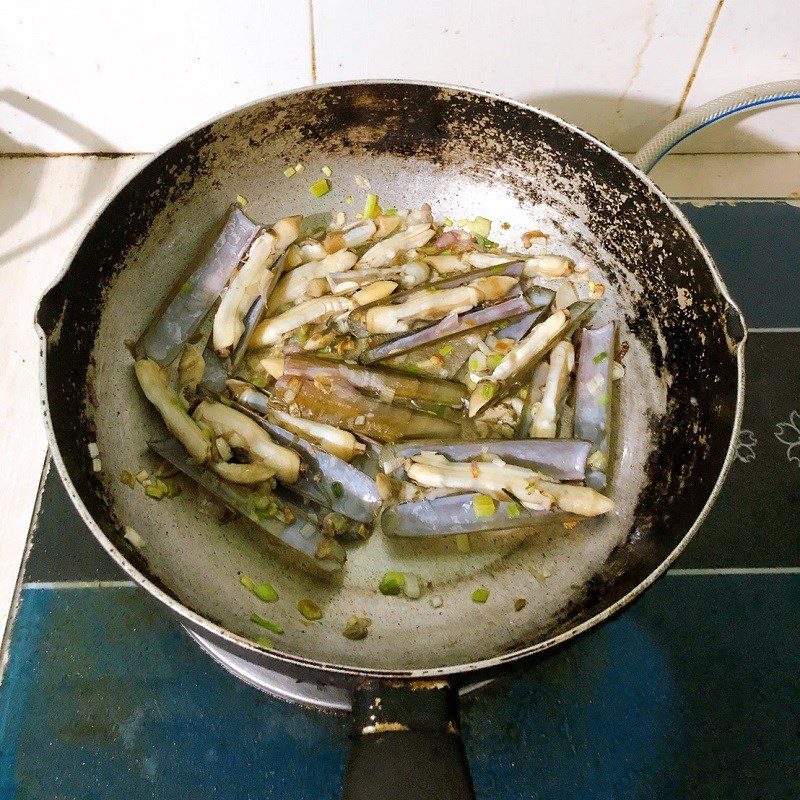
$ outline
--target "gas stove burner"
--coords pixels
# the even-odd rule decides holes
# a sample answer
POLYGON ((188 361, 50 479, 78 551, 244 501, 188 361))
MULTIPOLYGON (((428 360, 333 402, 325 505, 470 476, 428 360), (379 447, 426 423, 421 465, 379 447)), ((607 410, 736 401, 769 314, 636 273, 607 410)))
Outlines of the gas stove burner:
MULTIPOLYGON (((254 665, 205 639, 193 631, 186 629, 189 634, 205 653, 210 656, 234 676, 257 689, 282 700, 325 711, 350 712, 352 708, 350 693, 345 689, 331 685, 302 682, 270 669, 254 665)), ((460 694, 464 696, 489 684, 491 680, 481 680, 465 684, 460 689, 460 694)))

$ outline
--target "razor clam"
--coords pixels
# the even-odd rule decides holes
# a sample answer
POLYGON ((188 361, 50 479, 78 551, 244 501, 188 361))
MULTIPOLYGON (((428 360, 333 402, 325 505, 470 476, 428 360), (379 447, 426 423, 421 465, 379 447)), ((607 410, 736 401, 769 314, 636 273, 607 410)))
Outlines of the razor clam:
POLYGON ((235 269, 262 228, 247 217, 239 205, 232 205, 221 233, 200 264, 187 279, 176 287, 162 314, 152 321, 135 346, 136 358, 149 358, 164 366, 172 362, 207 315, 227 284, 235 269))
POLYGON ((586 516, 595 516, 607 513, 614 508, 614 502, 590 487, 551 481, 541 474, 525 467, 510 465, 499 459, 489 461, 464 463, 451 461, 439 454, 428 452, 412 457, 405 466, 406 473, 409 479, 419 485, 430 488, 457 489, 463 491, 479 492, 502 500, 511 497, 529 510, 546 510, 556 506, 562 510, 586 516))
POLYGON ((362 267, 379 268, 390 265, 400 250, 406 251, 422 247, 436 234, 429 222, 412 223, 405 229, 382 240, 368 249, 361 257, 358 262, 362 267))
POLYGON ((559 410, 563 407, 570 384, 570 378, 575 366, 575 351, 572 342, 568 340, 557 343, 551 352, 549 362, 548 373, 543 391, 543 396, 537 411, 533 416, 533 420, 530 430, 530 435, 534 437, 553 438, 557 435, 558 426, 559 410))
POLYGON ((244 320, 257 297, 270 297, 277 279, 275 265, 279 258, 298 235, 303 216, 297 215, 277 220, 270 230, 259 235, 251 245, 241 266, 232 277, 213 316, 212 343, 214 350, 223 357, 228 357, 238 344, 245 331, 244 320))
POLYGON ((404 398, 425 403, 434 403, 461 409, 467 397, 466 391, 461 384, 436 378, 418 377, 386 367, 365 367, 331 359, 306 355, 288 355, 282 358, 263 358, 259 364, 276 380, 284 375, 312 380, 322 376, 335 379, 341 378, 359 389, 382 398, 404 398))
POLYGON ((542 287, 536 286, 524 291, 518 289, 508 298, 494 304, 458 315, 449 315, 438 322, 408 334, 404 334, 381 343, 362 354, 359 360, 365 364, 387 359, 426 345, 443 344, 446 340, 467 333, 486 332, 501 322, 517 317, 522 314, 535 320, 541 318, 552 300, 554 293, 542 287), (538 309, 532 315, 530 309, 538 309))
POLYGON ((363 286, 376 281, 389 279, 394 280, 406 288, 417 286, 427 280, 430 274, 430 269, 422 262, 408 262, 396 267, 388 267, 381 269, 354 269, 349 271, 327 274, 326 279, 331 291, 334 295, 348 295, 355 292, 363 286))
POLYGON ((523 275, 524 265, 523 261, 510 261, 506 264, 496 266, 483 270, 478 270, 468 273, 420 285, 392 295, 388 304, 383 301, 379 301, 362 306, 348 314, 346 322, 350 332, 358 338, 365 338, 373 335, 365 326, 364 321, 369 310, 380 305, 397 305, 406 301, 419 293, 440 291, 458 288, 482 278, 501 276, 519 278, 523 275))
POLYGON ((157 409, 170 433, 177 437, 186 449, 197 462, 202 463, 209 461, 212 454, 212 447, 202 430, 188 413, 181 401, 169 385, 165 371, 154 360, 143 358, 135 361, 135 373, 140 386, 148 401, 157 409))
MULTIPOLYGON (((343 515, 362 522, 371 522, 381 503, 374 481, 358 469, 307 440, 266 419, 253 411, 249 403, 233 401, 232 407, 249 417, 265 430, 275 442, 296 452, 304 466, 299 479, 291 484, 292 491, 307 497, 343 515)), ((253 389, 254 393, 260 394, 266 401, 266 396, 253 389)), ((241 400, 247 395, 240 395, 241 400)))
POLYGON ((615 355, 616 328, 613 322, 596 329, 584 328, 581 334, 575 385, 575 402, 574 429, 575 435, 590 441, 594 451, 589 459, 586 484, 597 489, 605 488, 607 481, 606 473, 608 456, 609 420, 613 383, 611 373, 615 355))
POLYGON ((587 459, 593 446, 587 441, 560 439, 529 439, 511 440, 503 439, 491 440, 487 439, 474 441, 454 440, 431 441, 425 440, 404 442, 397 444, 387 444, 382 448, 379 460, 381 468, 389 474, 399 478, 402 474, 404 461, 423 452, 431 451, 443 455, 451 461, 463 462, 495 456, 510 464, 529 468, 556 480, 569 481, 584 479, 587 459))
POLYGON ((273 537, 292 550, 308 558, 318 567, 327 572, 340 570, 346 558, 345 550, 336 542, 324 536, 318 527, 316 521, 312 521, 303 508, 281 499, 281 505, 291 513, 293 520, 288 523, 265 514, 259 510, 256 504, 256 495, 235 485, 226 483, 211 471, 204 468, 188 456, 182 445, 175 438, 162 441, 148 442, 149 447, 157 454, 193 480, 226 506, 248 518, 273 537), (319 552, 323 557, 316 557, 319 552))
MULTIPOLYGON (((570 315, 568 323, 555 339, 565 341, 573 336, 577 329, 589 321, 596 312, 602 301, 587 300, 574 303, 567 309, 570 315)), ((533 406, 537 396, 531 384, 517 424, 517 435, 521 437, 529 435, 533 419, 533 406)), ((537 367, 548 350, 558 342, 554 341, 549 344, 546 351, 542 352, 540 356, 534 360, 532 367, 537 367)), ((576 433, 576 438, 585 438, 576 433)), ((535 373, 530 373, 533 378, 535 373)))
MULTIPOLYGON (((268 468, 280 480, 286 483, 294 483, 300 478, 301 460, 295 451, 275 443, 268 434, 249 413, 235 408, 232 403, 223 403, 211 398, 200 401, 192 415, 196 422, 213 432, 214 437, 221 437, 230 447, 243 447, 254 464, 261 464, 268 468)), ((227 459, 222 462, 212 464, 212 468, 225 478, 227 472, 237 472, 234 468, 243 465, 227 464, 227 459)))
POLYGON ((268 395, 263 391, 244 381, 233 379, 227 381, 227 388, 234 401, 261 416, 266 417, 268 421, 311 443, 316 447, 348 463, 364 455, 368 447, 351 432, 325 423, 294 417, 270 405, 268 395))
MULTIPOLYGON (((496 402, 524 384, 540 362, 558 341, 569 338, 579 326, 591 318, 600 305, 600 301, 580 301, 570 306, 566 311, 557 311, 540 323, 510 351, 495 369, 490 377, 479 382, 471 395, 469 407, 469 417, 473 416, 488 405, 496 402)), ((523 408, 521 419, 530 417, 530 409, 523 408)))
POLYGON ((285 268, 286 258, 286 253, 284 252, 270 271, 268 281, 262 286, 260 295, 256 298, 244 319, 244 330, 230 358, 230 367, 229 371, 232 375, 238 367, 249 345, 251 337, 263 314, 270 296, 282 275, 285 268))
POLYGON ((285 376, 277 381, 272 392, 273 403, 280 409, 296 416, 341 427, 358 434, 362 434, 383 442, 396 441, 408 437, 427 438, 455 437, 459 433, 460 425, 417 411, 387 404, 362 395, 344 380, 324 379, 324 389, 319 378, 316 382, 285 376))
POLYGON ((318 261, 309 262, 285 274, 278 283, 267 302, 268 312, 272 313, 279 308, 295 303, 303 299, 306 289, 310 282, 318 278, 325 278, 328 274, 348 271, 356 264, 357 256, 348 250, 339 250, 318 261))
POLYGON ((494 502, 495 512, 485 517, 476 515, 475 500, 481 495, 474 493, 462 493, 453 495, 389 505, 385 507, 380 516, 380 528, 382 533, 389 537, 439 537, 478 532, 498 531, 514 528, 524 528, 563 513, 557 510, 535 511, 521 508, 518 503, 503 500, 494 502))

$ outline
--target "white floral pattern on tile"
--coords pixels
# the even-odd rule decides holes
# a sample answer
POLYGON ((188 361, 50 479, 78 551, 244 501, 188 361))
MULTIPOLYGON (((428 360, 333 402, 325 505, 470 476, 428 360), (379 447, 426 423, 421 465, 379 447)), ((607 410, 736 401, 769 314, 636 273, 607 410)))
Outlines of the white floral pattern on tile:
POLYGON ((750 463, 756 460, 756 449, 758 441, 753 432, 747 429, 742 429, 739 435, 736 452, 736 459, 744 463, 750 463))
POLYGON ((797 410, 793 410, 790 415, 788 421, 777 423, 775 430, 775 436, 779 441, 787 446, 787 450, 786 454, 789 462, 795 462, 800 468, 800 414, 797 410))

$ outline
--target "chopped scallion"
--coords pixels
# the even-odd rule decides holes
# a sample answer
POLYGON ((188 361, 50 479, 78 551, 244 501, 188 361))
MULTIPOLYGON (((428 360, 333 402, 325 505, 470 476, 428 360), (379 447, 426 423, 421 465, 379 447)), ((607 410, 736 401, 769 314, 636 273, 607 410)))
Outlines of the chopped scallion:
POLYGON ((262 583, 258 584, 246 575, 242 575, 240 581, 243 586, 264 602, 273 602, 278 600, 278 594, 274 588, 268 583, 262 583))
POLYGON ((447 356, 451 354, 453 350, 452 344, 448 343, 444 345, 438 350, 439 354, 443 356, 447 356))
POLYGON ((256 613, 252 613, 250 619, 251 621, 259 625, 276 634, 283 634, 284 630, 282 626, 272 621, 267 619, 256 613))
POLYGON ((594 356, 592 360, 595 364, 599 364, 603 362, 607 357, 607 352, 603 351, 594 356))
POLYGON ((516 503, 509 503, 507 507, 507 514, 508 518, 518 518, 521 513, 520 506, 516 503))
POLYGON ((331 486, 332 493, 334 497, 338 499, 342 497, 344 492, 342 484, 339 482, 333 482, 331 486))
POLYGON ((455 539, 458 552, 464 554, 469 553, 471 550, 470 540, 468 534, 465 533, 456 535, 455 539))
POLYGON ((290 166, 285 169, 284 168, 283 174, 287 177, 292 177, 296 172, 295 168, 291 166, 290 166))
POLYGON ((504 355, 500 353, 494 353, 487 357, 487 368, 492 371, 503 361, 504 355))
POLYGON ((492 498, 478 493, 473 499, 473 506, 475 511, 476 517, 480 518, 492 516, 495 512, 495 504, 492 498))
POLYGON ((365 205, 363 214, 364 218, 372 218, 376 216, 378 212, 378 196, 374 194, 369 193, 366 197, 365 205))
POLYGON ((258 636, 253 641, 260 646, 269 649, 273 649, 273 644, 269 638, 262 636, 258 636))
POLYGON ((302 173, 305 169, 304 165, 300 162, 298 162, 295 166, 294 168, 296 173, 302 173))
POLYGON ((384 574, 379 585, 379 591, 384 595, 399 595, 406 583, 406 575, 402 572, 392 571, 384 574))
POLYGON ((496 389, 495 385, 489 384, 485 384, 482 388, 482 395, 485 400, 490 400, 494 396, 496 389))
POLYGON ((241 195, 237 195, 236 199, 238 203, 240 206, 244 206, 248 205, 248 199, 241 195))
POLYGON ((311 599, 305 598, 298 601, 297 606, 299 612, 307 619, 313 621, 321 619, 323 617, 323 613, 320 607, 311 599))
POLYGON ((488 598, 490 593, 488 589, 482 587, 477 589, 473 592, 471 597, 473 602, 482 604, 486 602, 488 598))
POLYGON ((332 173, 332 172, 331 168, 327 166, 323 166, 321 169, 322 173, 328 177, 331 177, 332 173))
POLYGON ((396 208, 391 208, 385 211, 384 210, 384 215, 387 216, 396 216, 398 212, 396 208))
POLYGON ((343 631, 343 635, 347 638, 353 640, 363 640, 368 634, 368 630, 371 623, 371 619, 364 617, 353 616, 349 618, 343 631))
POLYGON ((322 197, 330 191, 330 182, 324 177, 310 186, 310 191, 313 196, 317 198, 322 197))
POLYGON ((477 216, 473 222, 471 227, 473 232, 474 233, 483 237, 488 237, 491 230, 492 223, 491 220, 481 216, 477 216))

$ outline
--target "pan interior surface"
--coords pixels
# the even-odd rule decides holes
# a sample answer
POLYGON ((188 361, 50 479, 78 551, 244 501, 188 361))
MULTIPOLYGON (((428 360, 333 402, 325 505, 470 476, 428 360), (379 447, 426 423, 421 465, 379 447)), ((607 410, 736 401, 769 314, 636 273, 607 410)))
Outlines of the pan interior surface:
POLYGON ((47 398, 55 439, 71 483, 106 537, 151 580, 186 607, 235 634, 253 638, 263 631, 248 620, 254 610, 283 625, 284 635, 271 637, 276 649, 312 661, 376 670, 400 670, 451 667, 507 654, 564 632, 606 609, 645 579, 681 542, 708 500, 723 465, 735 424, 738 371, 736 349, 726 330, 727 305, 704 254, 664 200, 606 149, 557 120, 510 102, 461 90, 409 84, 364 84, 321 88, 267 100, 232 113, 195 132, 155 159, 120 192, 91 229, 63 280, 44 298, 38 320, 47 333, 47 398), (247 214, 265 224, 287 214, 304 213, 314 226, 338 210, 357 211, 365 198, 353 177, 365 175, 384 206, 411 207, 430 201, 436 217, 493 219, 493 236, 505 249, 518 250, 522 233, 533 228, 550 232, 548 251, 588 260, 591 276, 609 285, 598 323, 616 319, 629 349, 614 402, 618 423, 612 470, 616 511, 572 529, 557 526, 471 536, 471 553, 459 553, 452 537, 436 541, 389 540, 377 533, 364 545, 350 547, 343 576, 333 579, 310 574, 277 549, 249 521, 217 524, 185 496, 156 503, 117 480, 120 471, 154 467, 144 442, 163 436, 164 428, 138 390, 125 340, 137 339, 176 280, 212 240, 227 206, 238 194, 248 198, 247 214), (427 588, 419 601, 379 595, 376 585, 387 570, 414 571, 427 588), (281 599, 267 608, 239 584, 240 573, 271 582, 281 599), (352 614, 373 619, 368 638, 354 643, 341 634, 352 614), (322 622, 307 622, 296 610, 297 601, 308 596, 325 608, 322 622), (332 192, 318 200, 308 192, 324 165, 332 168, 332 192), (95 440, 100 448, 103 473, 93 474, 87 445, 95 440), (127 525, 146 541, 140 554, 122 538, 127 525), (472 603, 472 591, 481 586, 490 590, 488 603, 472 603), (303 162, 307 171, 287 180, 284 167, 303 162), (518 597, 528 601, 522 612, 513 611, 518 597), (443 598, 439 609, 429 604, 433 594, 443 598))

